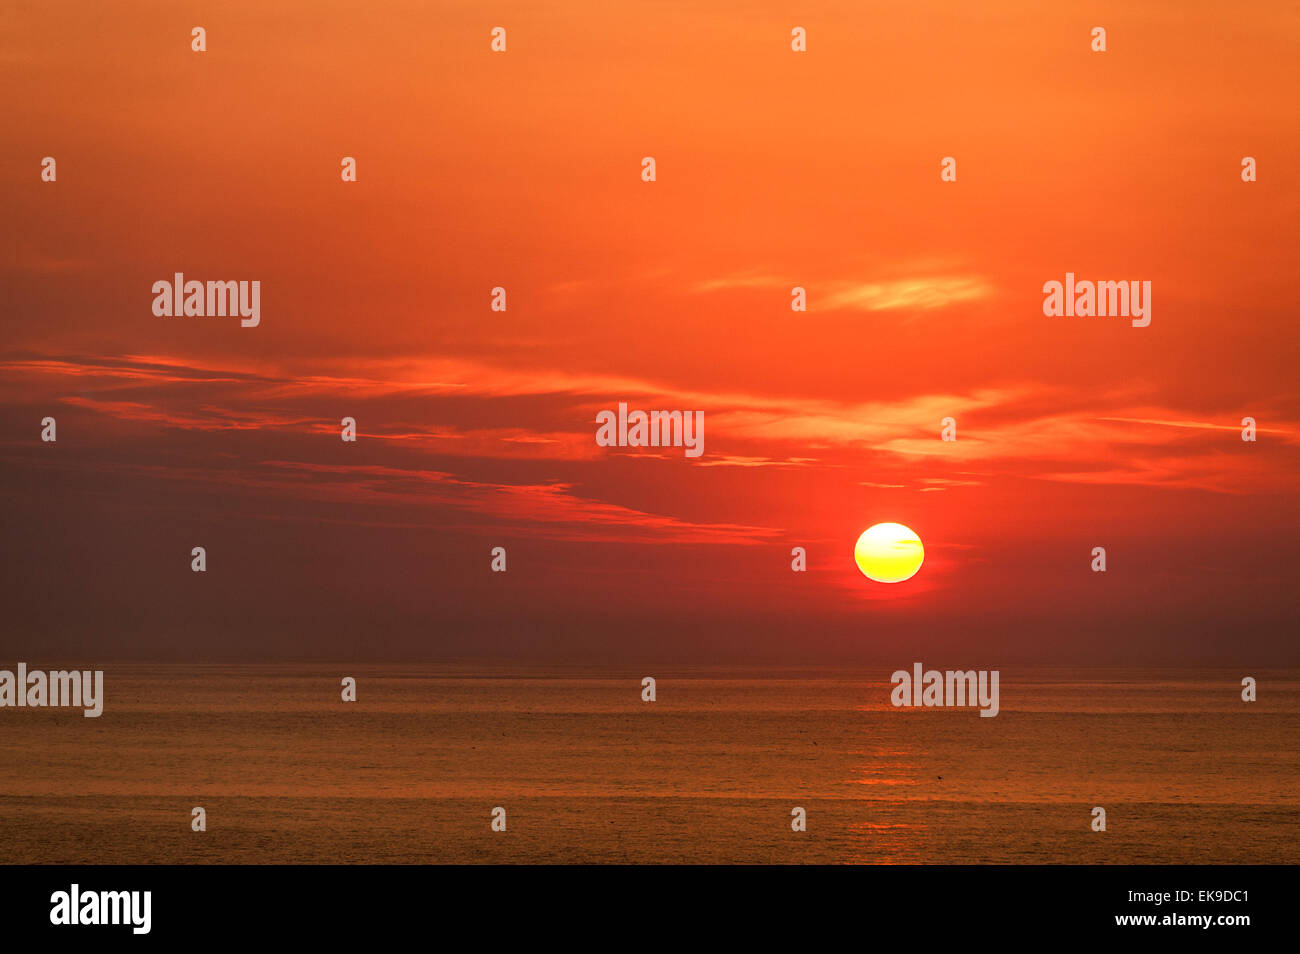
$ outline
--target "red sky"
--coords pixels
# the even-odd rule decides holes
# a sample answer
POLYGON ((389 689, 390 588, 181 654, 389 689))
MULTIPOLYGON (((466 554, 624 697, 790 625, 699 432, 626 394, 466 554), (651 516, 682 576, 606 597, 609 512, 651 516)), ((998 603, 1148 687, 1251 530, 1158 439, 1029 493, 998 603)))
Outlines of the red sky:
POLYGON ((12 656, 542 656, 592 662, 638 657, 797 661, 857 657, 972 666, 1008 661, 1296 663, 1300 402, 1295 389, 1299 18, 1293 5, 952 3, 674 4, 284 3, 176 4, 12 4, 0 21, 0 282, 0 492, 7 532, 0 651, 12 656), (705 412, 705 454, 597 447, 594 414, 619 405, 705 412), (262 323, 153 316, 151 285, 179 271, 196 280, 260 280, 262 323), (1086 279, 1151 281, 1153 321, 1044 317, 1042 285, 1070 271, 1086 279), (904 522, 922 536, 928 559, 915 579, 893 587, 868 583, 851 560, 856 535, 876 521, 904 522), (489 572, 491 547, 507 547, 508 573, 489 572), (809 573, 790 572, 791 547, 807 547, 809 573), (359 443, 339 441, 341 417, 358 419, 359 443), (189 572, 194 545, 208 548, 208 573, 189 572), (1108 573, 1089 571, 1093 546, 1107 547, 1108 573), (357 157, 358 182, 340 181, 341 157, 357 157), (958 182, 940 182, 941 157, 957 158, 958 182), (808 29, 808 52, 790 51, 791 27, 808 29), (1091 27, 1108 29, 1108 52, 1090 51, 1091 27), (58 443, 39 441, 44 416, 57 417, 58 443), (808 312, 789 310, 794 285, 808 288, 808 312), (1258 159, 1258 182, 1241 182, 1242 156, 1258 159), (206 27, 208 52, 190 51, 191 27, 206 27), (1258 442, 1240 441, 1242 417, 1258 420, 1258 442), (41 157, 56 157, 57 182, 40 181, 41 157), (488 309, 496 285, 508 289, 508 312, 488 309), (488 48, 496 25, 508 29, 506 54, 488 48), (641 181, 641 157, 656 157, 658 181, 641 181), (958 441, 938 440, 946 416, 957 419, 958 441))

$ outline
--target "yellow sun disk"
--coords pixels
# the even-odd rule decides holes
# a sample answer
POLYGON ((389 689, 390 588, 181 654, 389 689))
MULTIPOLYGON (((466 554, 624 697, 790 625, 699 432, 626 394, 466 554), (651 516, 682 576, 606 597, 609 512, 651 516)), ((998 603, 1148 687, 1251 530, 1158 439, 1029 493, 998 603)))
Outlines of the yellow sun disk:
POLYGON ((895 583, 905 581, 917 573, 924 559, 924 548, 918 535, 904 525, 893 523, 880 523, 869 528, 858 538, 854 552, 855 560, 861 572, 873 581, 885 583, 895 583))

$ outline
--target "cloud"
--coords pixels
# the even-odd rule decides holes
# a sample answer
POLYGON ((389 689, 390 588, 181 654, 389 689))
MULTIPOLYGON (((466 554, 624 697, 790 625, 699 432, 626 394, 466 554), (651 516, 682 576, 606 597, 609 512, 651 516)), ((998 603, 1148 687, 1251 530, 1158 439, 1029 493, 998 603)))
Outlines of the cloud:
MULTIPOLYGON (((1215 423, 1199 421, 1173 420, 1165 420, 1131 417, 1103 417, 1097 419, 1106 422, 1139 424, 1166 427, 1205 430, 1242 431, 1241 423, 1215 423)), ((1270 434, 1279 435, 1290 441, 1296 441, 1297 435, 1296 431, 1279 428, 1265 427, 1256 425, 1256 434, 1270 434)))
POLYGON ((872 311, 911 309, 924 311, 989 297, 993 292, 993 286, 984 278, 972 275, 934 275, 875 281, 831 280, 812 283, 795 279, 756 275, 739 275, 711 279, 697 283, 694 288, 697 293, 712 293, 720 291, 806 287, 812 310, 849 310, 872 311))
POLYGON ((852 309, 870 311, 901 309, 927 310, 944 307, 960 302, 972 301, 987 297, 992 293, 992 287, 982 279, 974 276, 952 276, 905 279, 896 281, 853 284, 841 283, 832 286, 833 290, 826 298, 825 307, 829 309, 852 309))
POLYGON ((336 434, 342 414, 356 417, 364 440, 379 440, 437 460, 480 461, 531 461, 602 467, 636 455, 681 462, 679 448, 608 451, 594 444, 595 413, 623 399, 641 407, 704 410, 707 421, 705 455, 691 465, 705 469, 817 471, 871 469, 861 486, 929 492, 978 486, 1006 476, 1083 484, 1165 485, 1233 493, 1282 487, 1294 469, 1300 427, 1261 402, 1260 445, 1233 440, 1239 421, 1207 422, 1187 410, 1153 403, 1132 392, 1065 394, 1050 385, 1025 380, 963 393, 919 393, 890 400, 847 402, 789 394, 699 389, 619 375, 504 366, 471 359, 440 356, 271 363, 215 369, 157 355, 91 359, 29 355, 2 362, 5 402, 58 401, 115 420, 148 427, 336 434), (941 421, 948 416, 958 420, 958 441, 939 440, 941 421), (1270 443, 1279 450, 1270 454, 1235 454, 1270 443), (1115 448, 1135 463, 1113 466, 1115 448), (321 417, 326 406, 340 417, 321 417))

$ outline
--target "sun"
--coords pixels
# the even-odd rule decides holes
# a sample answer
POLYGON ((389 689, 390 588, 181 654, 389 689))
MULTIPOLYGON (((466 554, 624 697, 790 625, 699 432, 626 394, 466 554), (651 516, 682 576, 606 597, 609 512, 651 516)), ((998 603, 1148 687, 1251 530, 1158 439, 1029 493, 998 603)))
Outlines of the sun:
POLYGON ((873 581, 884 583, 898 583, 909 579, 917 573, 924 561, 924 548, 918 534, 902 524, 889 522, 873 525, 861 534, 856 543, 854 550, 855 561, 863 574, 873 581))

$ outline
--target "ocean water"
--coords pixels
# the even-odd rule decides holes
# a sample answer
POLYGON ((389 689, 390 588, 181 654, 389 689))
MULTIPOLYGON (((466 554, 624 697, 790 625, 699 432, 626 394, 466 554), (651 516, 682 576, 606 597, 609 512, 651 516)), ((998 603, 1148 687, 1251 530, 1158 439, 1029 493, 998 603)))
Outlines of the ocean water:
POLYGON ((983 719, 972 709, 894 709, 886 670, 602 669, 317 665, 198 666, 105 664, 105 714, 88 720, 79 711, 0 708, 0 863, 391 863, 637 862, 924 863, 1300 863, 1300 670, 1251 671, 1259 682, 1259 702, 1242 703, 1239 671, 1001 670, 999 716, 983 719), (340 678, 358 678, 358 702, 340 701, 340 678), (642 676, 657 677, 658 701, 640 701, 642 676), (190 831, 191 807, 207 809, 208 831, 190 831), (806 808, 808 831, 791 832, 791 808, 806 808), (1091 831, 1093 806, 1107 809, 1107 832, 1091 831), (507 831, 489 828, 494 806, 507 809, 507 831))

